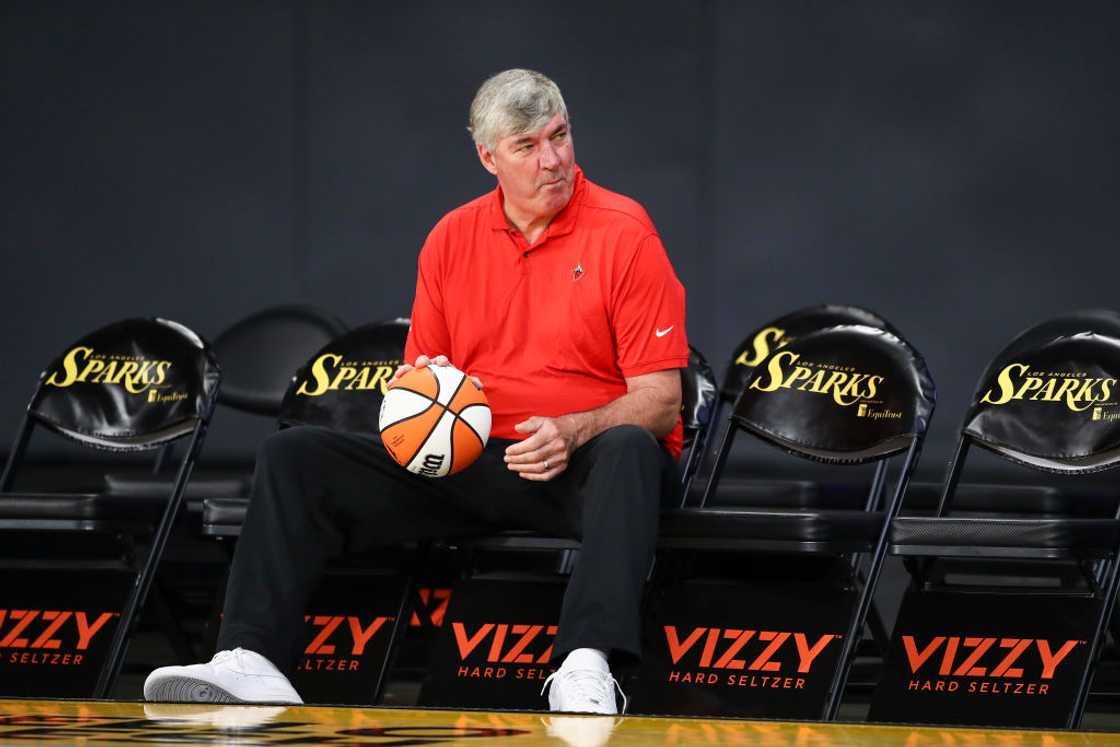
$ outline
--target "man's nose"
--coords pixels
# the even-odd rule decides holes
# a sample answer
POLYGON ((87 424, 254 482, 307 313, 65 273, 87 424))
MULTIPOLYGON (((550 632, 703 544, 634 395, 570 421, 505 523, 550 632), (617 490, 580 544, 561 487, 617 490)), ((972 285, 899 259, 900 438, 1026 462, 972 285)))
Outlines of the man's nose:
POLYGON ((546 142, 540 151, 540 159, 539 164, 541 169, 550 170, 555 169, 559 163, 559 159, 555 149, 551 142, 546 142))

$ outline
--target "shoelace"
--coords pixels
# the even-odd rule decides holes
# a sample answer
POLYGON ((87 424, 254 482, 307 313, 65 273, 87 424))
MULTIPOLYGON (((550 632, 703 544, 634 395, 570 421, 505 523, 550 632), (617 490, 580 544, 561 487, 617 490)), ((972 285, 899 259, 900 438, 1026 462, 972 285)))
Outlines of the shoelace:
POLYGON ((223 650, 218 652, 212 657, 211 662, 213 664, 221 663, 231 658, 238 658, 243 649, 239 648, 236 648, 232 650, 223 650))
POLYGON ((234 658, 236 666, 243 670, 252 668, 245 662, 245 656, 251 652, 240 647, 237 647, 231 650, 225 650, 217 652, 211 660, 211 664, 219 664, 234 658))
POLYGON ((543 696, 546 690, 550 687, 552 680, 558 676, 566 682, 573 684, 582 696, 587 700, 594 703, 613 697, 615 688, 622 697, 624 703, 619 713, 625 713, 628 705, 628 699, 618 682, 612 675, 606 674, 614 688, 603 688, 604 673, 598 670, 576 669, 561 669, 554 672, 544 681, 540 694, 543 696))

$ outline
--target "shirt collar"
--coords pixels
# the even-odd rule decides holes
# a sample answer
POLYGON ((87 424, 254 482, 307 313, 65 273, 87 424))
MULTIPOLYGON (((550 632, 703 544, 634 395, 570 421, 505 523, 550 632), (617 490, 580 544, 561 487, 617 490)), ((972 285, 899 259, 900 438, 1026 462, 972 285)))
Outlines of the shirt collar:
MULTIPOLYGON (((585 179, 581 168, 577 165, 575 169, 575 174, 572 195, 568 203, 552 220, 546 230, 545 237, 551 237, 565 235, 573 230, 585 190, 585 179)), ((492 230, 513 231, 505 215, 503 207, 504 197, 499 184, 492 193, 492 198, 490 202, 490 222, 492 230)))

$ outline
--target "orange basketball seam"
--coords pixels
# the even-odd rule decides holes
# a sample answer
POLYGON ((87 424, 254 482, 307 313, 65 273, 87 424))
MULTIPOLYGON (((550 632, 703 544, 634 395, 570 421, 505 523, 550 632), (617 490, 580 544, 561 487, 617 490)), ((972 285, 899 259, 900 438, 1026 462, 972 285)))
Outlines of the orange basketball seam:
MULTIPOLYGON (((407 468, 407 463, 411 463, 416 457, 420 453, 439 427, 439 423, 448 412, 444 406, 440 405, 444 412, 440 414, 435 423, 414 452, 412 456, 404 466, 407 468)), ((453 448, 453 443, 450 448, 453 448)), ((449 460, 448 464, 452 463, 449 460)))
POLYGON ((391 389, 399 389, 412 392, 418 395, 438 402, 438 398, 440 390, 440 385, 439 378, 429 369, 414 369, 414 372, 419 373, 426 370, 430 378, 429 380, 433 382, 435 386, 435 392, 434 396, 414 388, 409 383, 402 380, 397 382, 392 385, 391 389))
MULTIPOLYGON (((479 440, 483 447, 485 447, 485 441, 473 426, 467 421, 461 417, 460 413, 468 408, 476 406, 488 406, 488 403, 470 403, 464 406, 457 411, 451 409, 450 406, 465 384, 468 380, 467 374, 463 371, 463 375, 448 401, 446 409, 454 417, 456 421, 460 421, 470 429, 479 440)), ((452 423, 453 430, 456 423, 452 423)))
MULTIPOLYGON (((442 418, 442 412, 436 418, 435 422, 424 439, 416 448, 412 450, 408 457, 400 462, 401 466, 405 467, 414 460, 432 434, 442 418)), ((419 413, 396 422, 398 424, 419 418, 432 410, 434 406, 430 405, 419 413)), ((433 402, 433 405, 443 410, 443 406, 433 402)), ((383 433, 390 428, 387 427, 381 431, 383 433)))
POLYGON ((461 417, 461 413, 466 410, 473 407, 489 407, 487 403, 472 403, 465 406, 458 412, 447 410, 455 417, 457 421, 461 421, 479 440, 481 444, 485 447, 485 441, 475 428, 465 419, 461 417))
MULTIPOLYGON (((429 399, 429 405, 424 409, 416 413, 402 417, 399 419, 386 424, 380 428, 380 432, 383 433, 390 428, 404 422, 421 416, 428 412, 434 406, 442 408, 444 406, 433 400, 429 399)), ((405 390, 422 396, 412 390, 405 390)))

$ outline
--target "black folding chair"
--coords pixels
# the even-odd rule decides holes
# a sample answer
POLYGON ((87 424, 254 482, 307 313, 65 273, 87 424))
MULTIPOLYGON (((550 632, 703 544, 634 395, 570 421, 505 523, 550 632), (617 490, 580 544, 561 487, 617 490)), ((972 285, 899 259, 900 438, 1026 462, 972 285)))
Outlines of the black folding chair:
MULTIPOLYGON (((915 465, 934 406, 934 386, 921 355, 891 331, 860 325, 841 325, 807 334, 770 353, 748 378, 733 411, 706 488, 705 508, 675 510, 663 516, 659 544, 663 550, 696 550, 819 556, 845 558, 846 586, 856 590, 846 622, 837 663, 825 689, 821 686, 821 716, 834 718, 844 692, 847 676, 872 600, 873 591, 883 563, 888 520, 895 516, 915 465), (863 504, 857 508, 776 507, 715 508, 725 461, 740 430, 796 456, 831 465, 877 465, 863 504), (903 466, 884 502, 888 459, 901 456, 903 466), (858 571, 862 557, 869 561, 865 582, 858 571)), ((749 606, 750 589, 741 588, 745 605, 749 606)), ((664 681, 664 671, 651 679, 664 681)))
MULTIPOLYGON (((375 623, 392 632, 383 635, 380 631, 361 645, 361 652, 347 659, 358 664, 352 675, 350 670, 296 670, 295 684, 310 702, 375 703, 383 688, 393 648, 389 645, 407 625, 412 603, 405 603, 417 592, 415 580, 422 561, 407 562, 406 555, 394 549, 390 555, 347 559, 347 568, 352 571, 340 592, 329 580, 311 602, 331 609, 310 610, 310 620, 319 634, 327 635, 329 625, 342 632, 351 624, 367 631, 375 623), (392 599, 391 610, 384 609, 386 598, 392 599), (390 623, 377 623, 379 617, 392 618, 390 623), (376 668, 376 678, 367 676, 371 668, 376 668), (375 608, 378 614, 370 618, 367 613, 375 608), (377 573, 392 566, 393 573, 377 573), (347 624, 335 622, 346 618, 347 624)), ((334 338, 304 360, 288 382, 277 417, 279 429, 308 424, 342 431, 376 433, 380 405, 387 385, 403 358, 409 323, 405 318, 364 325, 334 338)), ((203 500, 203 535, 215 538, 234 538, 240 534, 250 498, 212 498, 203 500)), ((344 645, 332 641, 324 646, 342 651, 344 645)), ((337 562, 331 572, 342 571, 337 562)), ((312 646, 308 649, 323 650, 323 646, 312 646)), ((407 556, 424 554, 422 549, 407 556)))
MULTIPOLYGON (((857 324, 896 332, 889 322, 871 310, 849 305, 824 304, 803 307, 766 323, 751 332, 736 346, 725 369, 714 412, 711 419, 717 432, 714 442, 720 443, 728 426, 722 416, 727 407, 733 406, 756 367, 772 353, 806 334, 841 324, 857 324)), ((823 486, 817 481, 772 478, 754 475, 744 456, 732 452, 725 466, 718 499, 723 506, 756 505, 761 501, 776 506, 808 506, 823 501, 833 503, 843 500, 858 506, 863 491, 849 491, 833 486, 823 486)), ((701 478, 711 473, 715 453, 705 453, 696 469, 701 478)), ((682 506, 700 507, 704 505, 702 489, 685 494, 682 506)))
POLYGON ((935 516, 899 516, 891 527, 889 552, 903 557, 913 578, 896 625, 886 672, 873 700, 872 717, 887 720, 905 719, 919 712, 925 721, 1075 728, 1080 721, 1115 599, 1120 569, 1120 515, 1116 501, 1065 500, 1037 506, 1007 505, 994 497, 985 504, 962 505, 957 493, 966 458, 974 445, 1007 461, 1066 478, 1114 469, 1120 462, 1120 315, 1096 310, 1063 316, 1025 331, 1000 352, 981 377, 963 425, 935 516), (969 667, 950 665, 949 641, 972 653, 969 667), (1029 687, 1031 708, 1024 708, 1006 686, 1029 687), (1007 694, 1012 697, 985 698, 980 705, 971 696, 977 692, 1007 694), (1015 659, 1014 665, 999 660, 1004 654, 1015 659), (935 652, 941 665, 927 663, 935 652))
MULTIPOLYGON (((272 418, 278 418, 292 374, 304 365, 310 355, 346 331, 348 327, 335 316, 315 307, 304 305, 280 305, 263 309, 236 322, 218 334, 213 340, 212 349, 223 370, 223 381, 217 404, 240 412, 272 418)), ((247 495, 251 471, 249 466, 217 474, 212 470, 200 469, 188 487, 187 500, 195 512, 203 498, 237 497, 247 495)), ((111 472, 104 476, 104 492, 124 496, 160 496, 166 493, 171 479, 162 469, 164 462, 172 458, 172 446, 162 450, 151 474, 111 472)))
MULTIPOLYGON (((408 319, 396 319, 362 325, 327 342, 292 369, 276 415, 278 428, 302 425, 311 425, 352 432, 375 432, 384 391, 396 368, 403 360, 409 325, 408 319)), ((239 535, 249 501, 246 497, 207 498, 203 503, 203 534, 212 537, 235 537, 239 535)))
POLYGON ((682 502, 685 501, 705 455, 711 431, 720 403, 715 377, 705 357, 695 348, 690 345, 689 366, 681 372, 682 400, 681 416, 683 436, 680 474, 682 494, 682 502))
MULTIPOLYGON (((209 345, 184 326, 163 319, 129 319, 102 328, 73 343, 44 371, 21 424, 0 483, 0 533, 6 538, 3 565, 9 569, 5 591, 45 603, 40 619, 54 622, 34 641, 8 635, 3 644, 52 652, 39 670, 29 673, 9 694, 56 694, 106 696, 118 673, 138 610, 143 605, 202 444, 218 391, 220 371, 209 345), (37 426, 85 447, 120 452, 153 450, 183 439, 190 442, 161 503, 97 494, 25 493, 12 489, 30 440, 37 426), (93 625, 82 634, 72 659, 54 660, 55 654, 65 650, 64 638, 54 635, 68 619, 84 620, 89 609, 73 610, 72 605, 84 604, 120 610, 109 648, 91 645, 93 625), (71 578, 68 573, 111 569, 122 572, 106 590, 71 578), (70 588, 50 588, 52 582, 34 581, 37 573, 60 565, 69 569, 62 582, 70 588), (106 539, 110 549, 91 560, 82 550, 91 534, 106 539), (95 684, 87 673, 98 658, 102 661, 95 684), (147 542, 148 550, 137 557, 134 542, 147 542), (25 539, 31 541, 31 549, 12 557, 25 539), (61 674, 45 675, 51 664, 62 664, 61 674), (66 555, 65 561, 56 564, 47 556, 66 555)), ((31 626, 35 611, 23 609, 22 626, 31 626)), ((115 612, 104 612, 96 619, 104 627, 115 612)))

